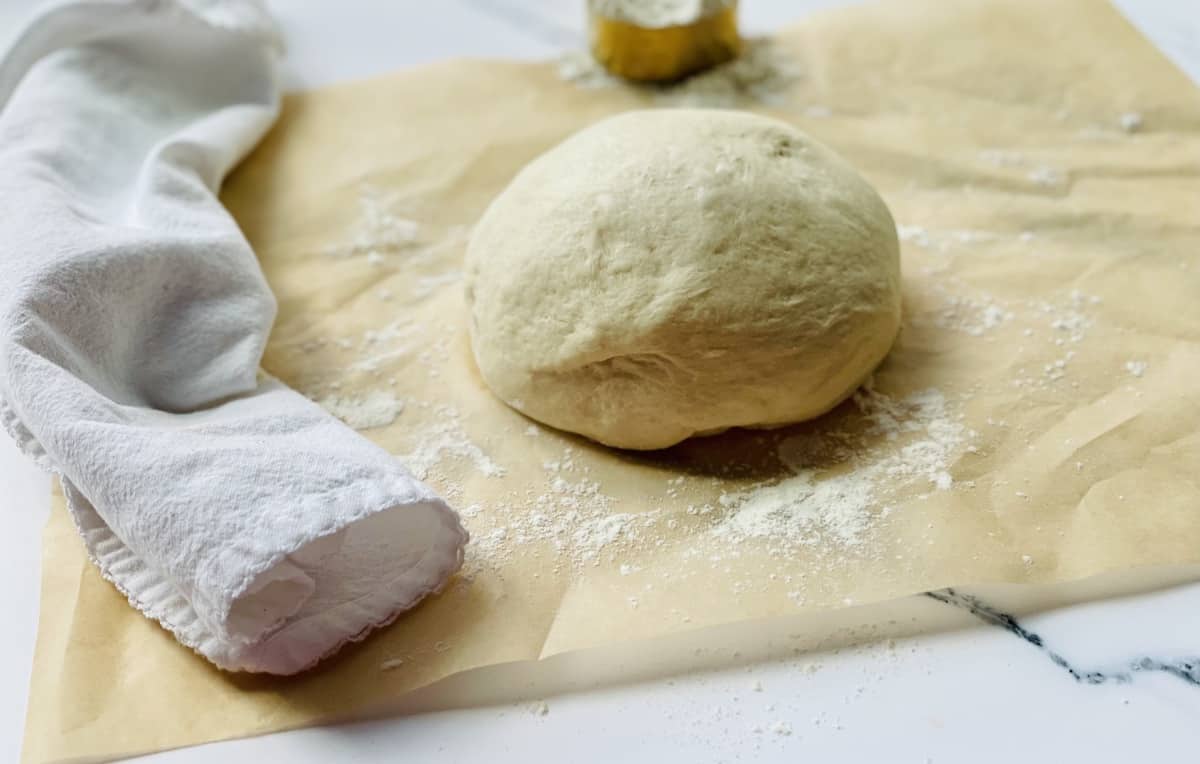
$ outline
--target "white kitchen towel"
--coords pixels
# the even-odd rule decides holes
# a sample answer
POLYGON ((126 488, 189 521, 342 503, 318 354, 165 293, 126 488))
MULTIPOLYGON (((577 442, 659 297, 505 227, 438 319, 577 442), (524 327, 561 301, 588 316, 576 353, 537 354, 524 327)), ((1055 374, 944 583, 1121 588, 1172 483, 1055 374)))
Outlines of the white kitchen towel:
POLYGON ((68 504, 94 562, 136 607, 221 668, 287 674, 305 669, 344 644, 389 621, 444 584, 461 563, 466 534, 451 508, 389 455, 300 395, 257 371, 276 306, 251 250, 215 194, 224 176, 267 130, 279 111, 278 46, 272 22, 261 6, 247 0, 93 0, 56 6, 32 21, 0 63, 0 420, 25 451, 61 477, 68 504))

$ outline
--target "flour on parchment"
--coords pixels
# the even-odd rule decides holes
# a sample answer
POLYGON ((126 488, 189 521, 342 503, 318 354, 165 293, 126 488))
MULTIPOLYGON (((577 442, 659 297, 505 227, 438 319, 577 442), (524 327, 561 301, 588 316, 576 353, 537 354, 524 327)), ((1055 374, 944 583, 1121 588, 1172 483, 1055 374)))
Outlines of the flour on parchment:
POLYGON ((694 525, 687 541, 695 557, 722 559, 752 548, 781 552, 815 547, 834 555, 865 549, 878 522, 889 514, 888 500, 902 491, 922 493, 950 490, 955 486, 949 470, 972 436, 940 391, 926 390, 895 398, 867 387, 854 397, 855 412, 839 427, 780 439, 776 446, 778 460, 789 467, 789 477, 722 493, 715 501, 692 504, 680 513, 681 497, 693 486, 711 484, 713 477, 678 475, 666 480, 662 494, 625 508, 592 477, 573 447, 565 447, 560 457, 543 461, 541 483, 495 503, 470 505, 462 514, 474 540, 467 561, 467 572, 500 567, 517 556, 536 555, 556 569, 593 567, 603 563, 616 564, 623 576, 639 569, 630 563, 663 544, 664 530, 677 531, 684 516, 694 525), (819 454, 823 467, 810 467, 808 458, 819 454))
MULTIPOLYGON (((663 85, 633 84, 612 75, 586 51, 576 51, 565 54, 558 62, 558 74, 563 79, 583 88, 630 87, 649 94, 663 105, 720 108, 731 108, 746 100, 766 105, 786 104, 789 92, 803 74, 798 62, 776 43, 762 38, 745 40, 742 53, 738 58, 686 78, 676 83, 663 85)), ((829 116, 828 110, 817 105, 809 116, 829 116)))
POLYGON ((404 407, 404 402, 386 391, 374 391, 360 397, 333 395, 318 401, 321 406, 352 428, 359 430, 378 428, 392 424, 404 407))
POLYGON ((719 503, 730 511, 713 531, 717 536, 736 541, 755 537, 783 549, 820 544, 836 548, 855 547, 865 543, 875 517, 888 511, 886 500, 899 487, 915 486, 924 491, 948 490, 954 485, 948 469, 968 439, 968 429, 949 413, 944 395, 932 388, 897 399, 866 388, 855 394, 854 402, 866 426, 858 436, 844 433, 787 438, 779 444, 780 457, 795 469, 795 475, 784 480, 720 496, 719 503), (844 468, 817 470, 806 467, 806 452, 828 452, 831 445, 845 456, 844 468))
POLYGON ((399 456, 400 460, 418 478, 425 479, 438 464, 451 457, 464 460, 480 473, 489 477, 501 477, 507 471, 495 462, 481 447, 470 439, 463 428, 459 414, 454 407, 441 405, 434 408, 434 416, 431 422, 413 428, 409 439, 417 444, 412 450, 399 456))
POLYGON ((359 213, 350 233, 350 241, 344 245, 328 247, 326 254, 331 257, 364 256, 370 265, 379 265, 385 262, 387 255, 415 247, 419 242, 421 229, 416 221, 402 217, 393 210, 394 205, 383 191, 373 184, 367 183, 360 186, 358 202, 359 213))

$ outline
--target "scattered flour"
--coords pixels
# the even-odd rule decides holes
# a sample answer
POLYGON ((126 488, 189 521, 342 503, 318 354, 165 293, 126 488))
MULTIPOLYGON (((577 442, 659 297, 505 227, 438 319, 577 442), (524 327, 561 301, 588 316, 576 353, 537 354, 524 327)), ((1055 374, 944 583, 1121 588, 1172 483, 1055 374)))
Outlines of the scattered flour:
MULTIPOLYGON (((1041 363, 1041 374, 1031 374, 1026 367, 1018 366, 1011 382, 1013 387, 1044 387, 1066 377, 1068 365, 1078 352, 1070 347, 1082 343, 1093 324, 1092 309, 1103 301, 1099 296, 1085 294, 1082 290, 1072 289, 1065 297, 1052 300, 1015 297, 1000 298, 974 288, 941 267, 924 267, 924 274, 937 277, 928 281, 930 291, 942 300, 941 307, 914 319, 914 326, 930 325, 979 338, 1012 323, 1022 325, 1021 336, 1043 342, 1048 339, 1054 348, 1062 348, 1055 357, 1041 363)), ((1038 237, 1031 231, 1023 231, 1014 236, 987 231, 959 230, 930 230, 923 226, 909 224, 897 226, 899 239, 935 254, 957 257, 964 253, 964 247, 982 242, 999 241, 1027 245, 1038 237)), ((1016 351, 1024 352, 1023 344, 1016 351)))
MULTIPOLYGON (((572 83, 581 88, 593 88, 614 87, 624 84, 623 80, 610 74, 588 51, 574 50, 565 53, 558 59, 557 64, 558 75, 562 80, 572 83)), ((631 83, 630 87, 639 87, 631 83)))
POLYGON ((661 90, 660 98, 673 105, 703 107, 733 107, 742 99, 770 105, 779 105, 784 102, 788 92, 801 75, 799 64, 776 44, 766 39, 746 39, 741 56, 733 60, 699 73, 675 85, 661 90))
POLYGON ((866 386, 854 398, 864 426, 859 434, 832 433, 816 437, 818 442, 797 435, 780 443, 780 458, 794 469, 796 474, 782 481, 720 496, 719 502, 729 513, 713 531, 719 537, 734 540, 759 538, 784 551, 817 544, 847 548, 859 546, 867 539, 875 513, 886 513, 886 497, 915 485, 926 492, 951 489, 953 482, 948 469, 967 439, 968 431, 948 410, 943 394, 931 389, 896 400, 866 386), (830 438, 840 463, 832 470, 815 470, 804 465, 808 453, 830 453, 830 438))
POLYGON ((582 51, 570 52, 560 59, 558 69, 560 78, 587 88, 622 86, 636 88, 652 94, 657 101, 669 105, 705 107, 734 107, 746 100, 771 105, 783 104, 791 87, 801 76, 801 70, 797 62, 770 39, 746 39, 741 56, 733 60, 669 85, 643 85, 628 83, 608 73, 589 53, 582 51))
POLYGON ((641 540, 641 530, 654 522, 653 515, 635 515, 613 511, 614 498, 601 492, 599 483, 586 477, 586 472, 574 462, 574 448, 566 447, 560 458, 543 462, 545 481, 543 489, 528 488, 514 499, 494 502, 490 507, 492 527, 470 527, 474 557, 468 557, 468 567, 495 567, 517 555, 532 553, 529 545, 537 543, 549 548, 556 569, 563 565, 571 567, 596 566, 603 559, 614 559, 617 552, 641 540))
POLYGON ((938 231, 931 231, 922 226, 916 225, 897 225, 898 238, 903 242, 914 244, 919 247, 939 253, 945 253, 964 245, 1001 240, 1001 234, 989 231, 962 229, 953 229, 938 231))
MULTIPOLYGON (((739 555, 742 544, 766 545, 775 554, 816 547, 835 554, 865 553, 878 519, 890 514, 889 501, 955 488, 950 468, 974 434, 966 429, 938 390, 924 390, 897 399, 867 387, 853 397, 858 410, 839 427, 783 437, 771 447, 790 473, 790 477, 723 493, 714 502, 690 504, 685 513, 639 501, 636 511, 619 511, 616 498, 605 494, 571 446, 543 462, 544 485, 515 488, 502 498, 489 501, 484 513, 475 504, 462 513, 473 539, 464 574, 501 569, 515 557, 537 556, 556 571, 614 564, 623 577, 639 570, 630 562, 664 544, 663 529, 679 529, 682 521, 695 524, 685 556, 710 560, 714 564, 739 555)), ((663 499, 676 503, 695 485, 707 485, 718 478, 676 475, 665 481, 663 499)), ((434 463, 434 454, 407 457, 418 468, 434 463)), ((442 450, 464 447, 451 430, 442 450)), ((751 583, 730 581, 737 592, 751 583)), ((467 450, 473 461, 479 461, 482 452, 467 450)), ((634 597, 625 602, 635 609, 640 598, 634 597)))
MULTIPOLYGON (((1084 294, 1081 290, 1073 289, 1067 295, 1065 300, 1026 299, 1020 303, 1018 317, 1023 323, 1030 324, 1022 332, 1024 337, 1046 341, 1055 349, 1056 357, 1037 363, 1041 371, 1030 371, 1028 366, 1017 366, 1010 382, 1016 388, 1048 389, 1068 378, 1071 363, 1078 355, 1077 347, 1085 340, 1094 321, 1090 311, 1103 300, 1098 296, 1084 294)), ((1080 383, 1076 380, 1068 380, 1074 388, 1080 383)))
POLYGON ((414 221, 399 217, 390 210, 391 206, 378 188, 371 184, 365 184, 360 188, 359 201, 359 216, 352 234, 352 241, 348 246, 332 247, 326 250, 327 255, 333 257, 348 257, 364 255, 371 265, 381 265, 385 260, 384 255, 415 246, 419 241, 420 226, 414 221))
POLYGON ((413 451, 398 457, 418 479, 426 479, 435 467, 448 457, 454 457, 468 461, 475 469, 489 477, 500 477, 507 473, 505 469, 497 464, 476 444, 469 439, 462 427, 458 411, 450 406, 438 406, 433 409, 436 418, 433 423, 414 430, 412 436, 418 445, 413 451))
POLYGON ((937 316, 936 323, 939 327, 962 332, 972 336, 981 336, 990 331, 1013 319, 1015 314, 989 295, 970 296, 962 295, 952 295, 946 298, 946 306, 937 316))
POLYGON ((1095 321, 1085 312, 1087 308, 1102 302, 1100 297, 1086 295, 1076 288, 1069 293, 1066 307, 1042 300, 1031 302, 1032 307, 1050 319, 1050 327, 1061 335, 1059 338, 1072 343, 1079 343, 1084 339, 1088 330, 1095 321))
POLYGON ((1119 124, 1122 130, 1127 133, 1133 133, 1139 131, 1143 125, 1143 118, 1141 114, 1137 112, 1128 112, 1123 114, 1119 118, 1119 124))
POLYGON ((931 244, 931 240, 927 231, 924 227, 916 225, 907 225, 899 224, 897 228, 899 239, 904 242, 911 242, 923 248, 929 248, 931 244))
POLYGON ((1144 361, 1130 361, 1125 363, 1124 367, 1126 371, 1135 377, 1140 378, 1143 376, 1147 368, 1147 365, 1144 361))
POLYGON ((401 320, 397 320, 377 330, 366 330, 357 341, 346 338, 345 346, 340 339, 338 344, 348 350, 358 350, 359 356, 346 367, 353 372, 369 372, 379 376, 385 365, 400 358, 415 354, 422 345, 429 344, 425 339, 424 328, 421 324, 401 320))
POLYGON ((719 535, 741 538, 752 537, 768 539, 788 545, 817 543, 827 538, 844 546, 859 544, 870 520, 869 510, 873 502, 873 487, 870 480, 856 474, 816 480, 812 474, 802 473, 779 483, 738 493, 721 495, 720 504, 733 511, 726 523, 719 527, 719 535))
POLYGON ((360 398, 354 398, 343 396, 330 396, 319 401, 319 405, 351 427, 357 430, 370 429, 390 425, 404 409, 404 403, 389 393, 382 391, 373 391, 360 398))
POLYGON ((594 561, 603 549, 636 532, 637 515, 628 514, 612 514, 601 518, 585 521, 575 530, 573 538, 578 560, 584 562, 594 561))

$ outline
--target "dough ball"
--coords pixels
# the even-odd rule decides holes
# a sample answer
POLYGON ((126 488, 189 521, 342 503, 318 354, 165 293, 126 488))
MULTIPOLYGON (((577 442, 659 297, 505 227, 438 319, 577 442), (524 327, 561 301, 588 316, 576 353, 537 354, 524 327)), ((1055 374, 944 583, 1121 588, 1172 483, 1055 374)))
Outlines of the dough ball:
POLYGON ((773 427, 818 416, 848 397, 884 358, 898 332, 900 317, 899 251, 894 222, 876 191, 833 151, 785 123, 742 112, 693 108, 628 112, 586 128, 528 164, 486 210, 467 247, 465 280, 473 352, 485 382, 503 401, 536 420, 621 448, 656 449, 732 427, 773 427))

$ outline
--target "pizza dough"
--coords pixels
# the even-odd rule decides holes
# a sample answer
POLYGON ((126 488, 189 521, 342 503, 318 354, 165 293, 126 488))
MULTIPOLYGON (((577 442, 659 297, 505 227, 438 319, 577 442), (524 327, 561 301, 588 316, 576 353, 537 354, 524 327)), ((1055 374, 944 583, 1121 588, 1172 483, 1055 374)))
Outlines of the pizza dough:
POLYGON ((468 245, 465 274, 473 353, 486 384, 506 403, 536 420, 619 448, 654 449, 733 427, 771 427, 819 416, 849 396, 884 358, 898 332, 900 316, 899 252, 894 222, 876 191, 833 151, 785 123, 742 112, 695 109, 630 111, 586 128, 528 164, 486 210, 468 245))

